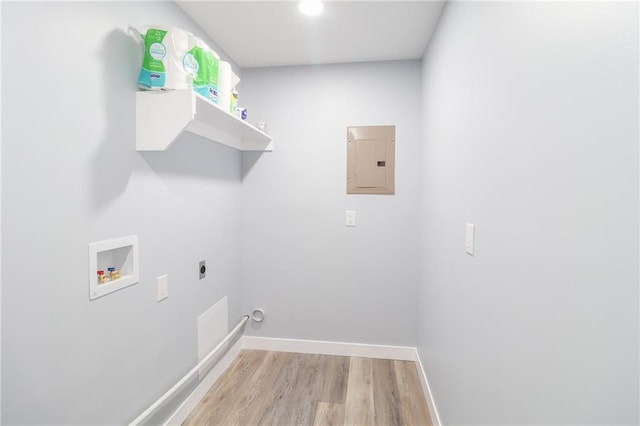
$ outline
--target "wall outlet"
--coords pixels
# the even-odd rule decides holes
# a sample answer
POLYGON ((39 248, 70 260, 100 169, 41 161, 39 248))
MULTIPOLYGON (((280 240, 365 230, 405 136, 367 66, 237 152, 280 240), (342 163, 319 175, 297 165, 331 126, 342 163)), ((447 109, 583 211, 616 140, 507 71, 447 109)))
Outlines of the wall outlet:
POLYGON ((204 260, 199 262, 199 279, 202 279, 206 277, 206 267, 205 262, 204 260))
POLYGON ((168 296, 168 275, 164 275, 157 278, 157 301, 161 301, 167 298, 168 296))
POLYGON ((347 210, 346 213, 345 222, 346 226, 351 227, 355 227, 356 225, 356 211, 354 210, 347 210))

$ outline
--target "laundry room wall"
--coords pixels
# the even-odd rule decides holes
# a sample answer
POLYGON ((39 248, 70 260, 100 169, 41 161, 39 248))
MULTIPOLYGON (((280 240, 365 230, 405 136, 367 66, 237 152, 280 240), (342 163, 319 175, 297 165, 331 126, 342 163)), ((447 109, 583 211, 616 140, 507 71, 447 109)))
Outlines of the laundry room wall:
POLYGON ((224 296, 229 295, 229 324, 240 320, 240 195, 241 173, 240 152, 191 135, 183 135, 168 151, 140 153, 135 150, 135 96, 142 49, 127 28, 149 24, 173 25, 203 35, 197 26, 172 2, 2 2, 2 265, 2 423, 9 424, 125 424, 132 420, 197 363, 197 317, 224 296), (140 283, 92 301, 89 297, 88 243, 137 234, 140 252, 140 283), (156 299, 156 277, 169 275, 169 298, 159 303, 156 299), (207 260, 207 279, 198 280, 198 261, 207 260))
POLYGON ((638 3, 627 2, 448 2, 424 59, 422 181, 423 217, 418 347, 443 424, 529 425, 534 424, 638 424, 639 301, 638 294, 639 247, 638 54, 638 3), (475 224, 475 256, 465 253, 465 224, 475 224))
POLYGON ((410 60, 351 64, 245 69, 241 81, 239 102, 248 108, 248 119, 253 122, 265 121, 274 140, 274 153, 248 153, 243 156, 243 185, 242 190, 243 224, 242 248, 243 300, 246 311, 258 306, 265 309, 266 321, 258 327, 249 327, 246 333, 257 336, 392 345, 415 346, 418 270, 420 153, 420 61, 410 60), (346 195, 347 126, 396 125, 396 195, 346 195), (345 227, 345 210, 356 210, 356 227, 345 227))

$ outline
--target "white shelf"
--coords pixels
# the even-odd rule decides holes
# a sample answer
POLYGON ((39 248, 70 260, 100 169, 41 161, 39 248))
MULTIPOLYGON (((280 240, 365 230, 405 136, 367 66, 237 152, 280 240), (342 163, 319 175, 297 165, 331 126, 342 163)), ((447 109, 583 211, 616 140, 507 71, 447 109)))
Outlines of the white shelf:
POLYGON ((192 90, 191 89, 167 91, 140 91, 136 93, 136 150, 141 151, 165 151, 185 131, 193 133, 214 141, 242 151, 273 151, 273 145, 272 138, 241 119, 227 112, 192 90))

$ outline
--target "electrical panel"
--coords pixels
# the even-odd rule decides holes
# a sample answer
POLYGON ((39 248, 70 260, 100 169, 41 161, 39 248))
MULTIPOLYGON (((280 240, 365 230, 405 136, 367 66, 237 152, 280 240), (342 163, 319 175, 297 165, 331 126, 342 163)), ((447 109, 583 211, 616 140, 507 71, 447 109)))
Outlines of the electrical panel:
POLYGON ((395 126, 358 126, 347 128, 347 194, 395 194, 395 126))

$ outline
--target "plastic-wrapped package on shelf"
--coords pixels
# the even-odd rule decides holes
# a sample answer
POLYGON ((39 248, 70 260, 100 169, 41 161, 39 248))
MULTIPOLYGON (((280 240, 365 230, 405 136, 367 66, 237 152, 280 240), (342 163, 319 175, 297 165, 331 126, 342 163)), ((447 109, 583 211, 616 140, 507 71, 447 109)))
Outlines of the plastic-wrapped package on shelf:
POLYGON ((195 46, 197 40, 193 35, 186 31, 173 27, 157 25, 143 27, 135 30, 143 41, 144 52, 143 61, 138 80, 139 87, 146 90, 166 90, 191 88, 196 74, 198 65, 193 56, 187 53, 195 46))
POLYGON ((235 114, 235 108, 237 105, 237 92, 235 89, 240 80, 240 78, 231 70, 231 64, 225 61, 220 61, 219 66, 219 79, 218 83, 219 93, 219 106, 225 111, 235 114))
POLYGON ((197 68, 193 82, 193 90, 212 102, 218 104, 219 100, 219 89, 218 85, 219 77, 219 55, 209 47, 206 43, 199 39, 196 39, 194 47, 190 50, 188 54, 192 55, 197 64, 197 68))
POLYGON ((169 90, 192 89, 213 103, 219 104, 219 55, 202 40, 191 33, 178 28, 158 25, 153 25, 134 30, 142 41, 144 49, 143 61, 138 81, 138 86, 144 90, 169 90))

